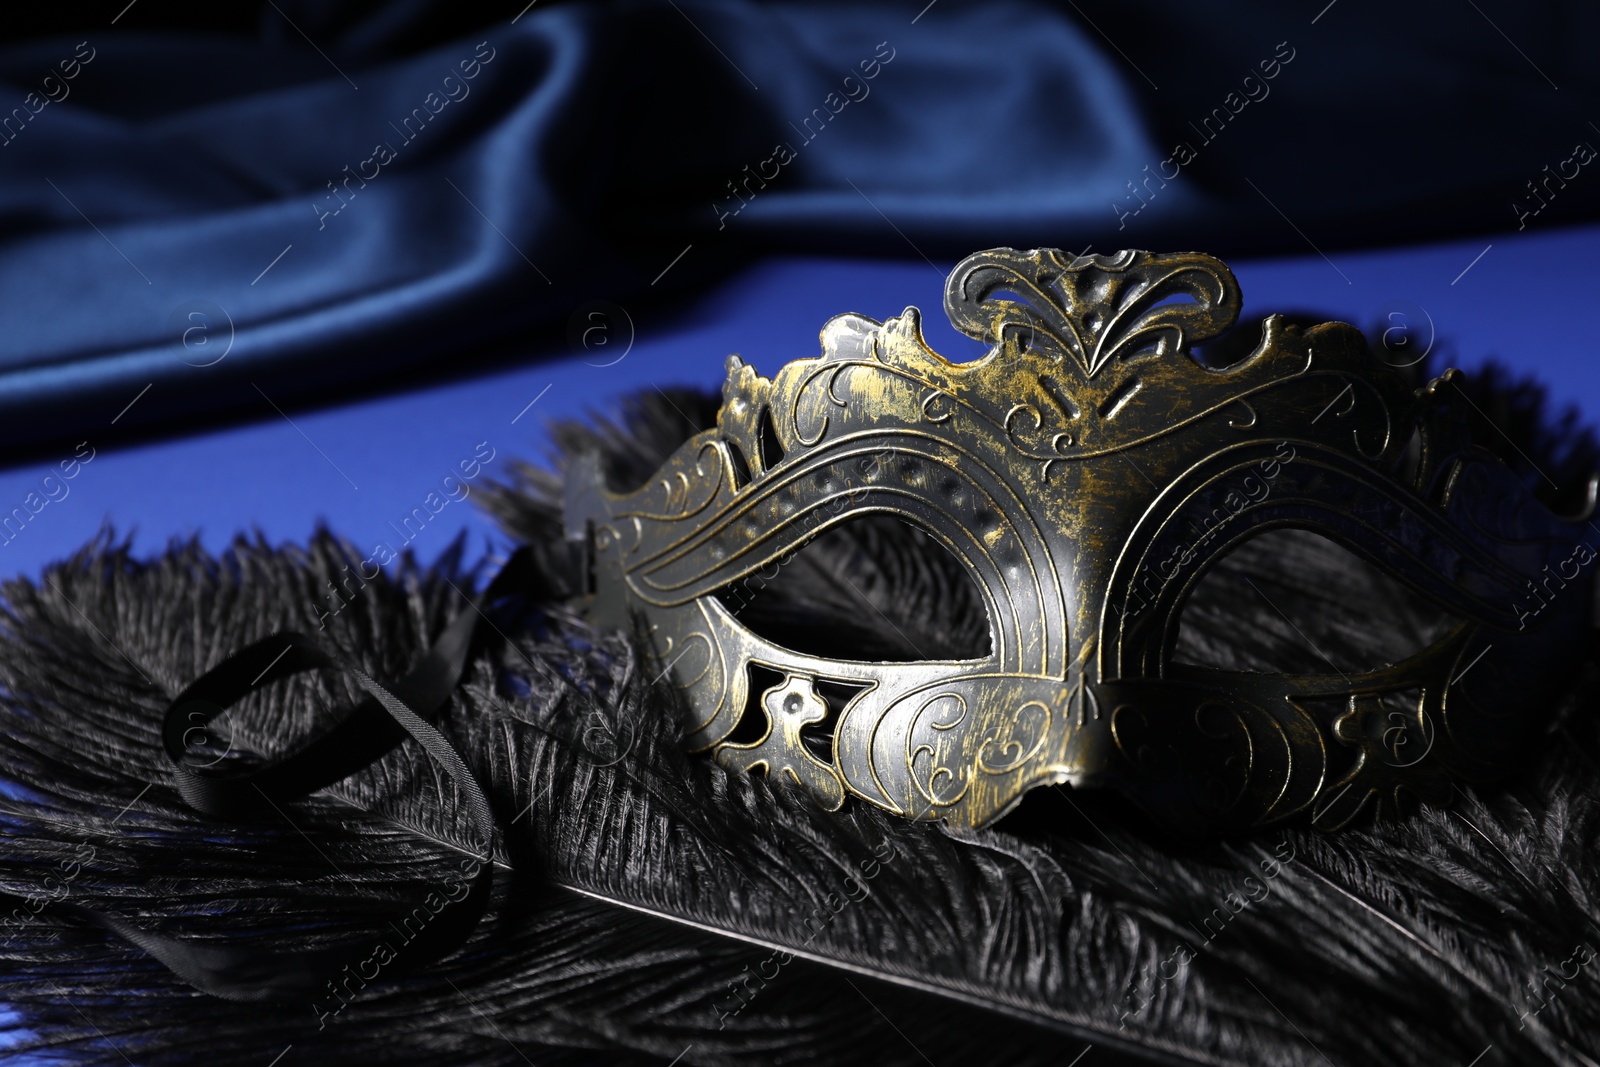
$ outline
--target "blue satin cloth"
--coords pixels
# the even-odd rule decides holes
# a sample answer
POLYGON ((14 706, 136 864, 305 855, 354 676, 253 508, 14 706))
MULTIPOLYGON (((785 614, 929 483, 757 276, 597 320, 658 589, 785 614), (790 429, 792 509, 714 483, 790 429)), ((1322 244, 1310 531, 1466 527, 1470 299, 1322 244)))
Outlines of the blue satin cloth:
MULTIPOLYGON (((699 298, 672 324, 612 338, 582 355, 555 353, 548 359, 292 414, 292 423, 260 402, 262 418, 132 447, 106 446, 98 435, 81 451, 74 441, 0 473, 0 575, 38 579, 45 566, 75 551, 105 526, 130 540, 136 559, 157 555, 171 540, 197 538, 208 551, 222 553, 236 535, 259 535, 272 544, 302 544, 323 523, 380 566, 402 549, 431 563, 465 532, 468 560, 514 548, 479 505, 487 482, 507 480, 512 463, 549 455, 548 421, 596 410, 613 414, 622 396, 682 385, 715 392, 725 377, 722 354, 736 351, 762 374, 775 375, 788 360, 819 354, 818 330, 830 316, 851 311, 881 320, 919 305, 929 346, 953 361, 976 358, 982 346, 956 332, 938 306, 945 278, 922 261, 782 255, 759 260, 699 298)), ((1372 334, 1402 326, 1415 338, 1409 358, 1428 352, 1435 371, 1451 365, 1476 374, 1491 356, 1518 377, 1536 376, 1548 386, 1555 413, 1573 403, 1590 422, 1600 417, 1600 360, 1574 339, 1600 334, 1600 262, 1594 255, 1600 223, 1494 239, 1476 238, 1396 248, 1303 255, 1231 261, 1243 292, 1246 323, 1286 308, 1315 309, 1322 317, 1356 323, 1372 334)))
POLYGON ((1597 15, 1568 0, 1413 16, 1364 0, 1294 9, 1254 2, 1048 5, 1037 0, 761 4, 735 0, 538 4, 494 13, 428 0, 378 6, 353 0, 283 0, 263 7, 258 34, 142 28, 140 6, 109 24, 0 49, 0 446, 14 455, 111 435, 176 432, 215 420, 361 396, 508 355, 551 353, 594 299, 622 302, 658 319, 754 253, 819 251, 926 259, 942 270, 967 251, 998 244, 1203 249, 1226 256, 1544 226, 1594 214, 1600 179, 1573 161, 1575 143, 1593 141, 1595 70, 1585 53, 1597 15))

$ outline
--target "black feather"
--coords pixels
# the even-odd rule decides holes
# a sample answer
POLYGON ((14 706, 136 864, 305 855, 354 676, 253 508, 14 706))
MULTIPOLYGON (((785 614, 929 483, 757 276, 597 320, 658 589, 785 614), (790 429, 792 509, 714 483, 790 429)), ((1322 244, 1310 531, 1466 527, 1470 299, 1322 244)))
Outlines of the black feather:
MULTIPOLYGON (((106 535, 34 583, 8 583, 0 629, 0 779, 9 782, 0 891, 58 897, 0 929, 0 995, 16 1047, 50 1051, 76 1063, 266 1062, 292 1044, 284 1063, 684 1063, 1068 1063, 1092 1042, 1084 1067, 1115 1062, 1240 1063, 1586 1063, 1600 1057, 1600 965, 1532 990, 1600 937, 1596 904, 1597 698, 1593 678, 1577 691, 1537 765, 1499 787, 1459 790, 1452 804, 1326 836, 1295 826, 1256 837, 1183 846, 1154 832, 1113 797, 1045 789, 992 831, 962 834, 904 822, 863 804, 825 814, 799 792, 685 754, 669 689, 652 683, 624 635, 594 633, 559 602, 535 603, 478 657, 441 721, 493 798, 502 832, 495 905, 464 950, 417 976, 375 979, 337 1003, 246 1007, 206 998, 65 907, 80 904, 206 942, 349 946, 355 959, 455 868, 467 827, 452 790, 412 745, 265 825, 222 825, 192 813, 177 796, 157 738, 161 711, 180 687, 235 649, 276 629, 313 627, 326 588, 359 554, 322 532, 304 550, 241 539, 219 559, 188 543, 144 564, 106 535)), ((878 523, 823 537, 744 620, 800 635, 850 623, 864 599, 906 622, 882 653, 918 656, 975 639, 961 578, 904 528, 878 523)), ((426 571, 410 563, 357 589, 323 636, 377 678, 401 675, 482 582, 453 552, 426 571)), ((715 398, 679 392, 636 397, 621 423, 557 428, 564 452, 599 446, 618 485, 644 479, 676 443, 714 417, 715 398)), ((1242 582, 1216 581, 1192 607, 1186 653, 1207 662, 1271 665, 1308 654, 1281 617, 1242 582)), ((1435 623, 1400 611, 1379 581, 1361 596, 1296 600, 1322 653, 1342 663, 1389 655, 1435 623)), ((236 706, 216 747, 277 752, 352 694, 338 677, 301 676, 236 706)), ((559 581, 558 476, 528 465, 490 498, 512 533, 545 550, 552 583, 559 581)), ((1303 538, 1229 562, 1292 598, 1349 561, 1303 538)), ((1540 457, 1582 454, 1586 437, 1534 411, 1519 441, 1540 457)))

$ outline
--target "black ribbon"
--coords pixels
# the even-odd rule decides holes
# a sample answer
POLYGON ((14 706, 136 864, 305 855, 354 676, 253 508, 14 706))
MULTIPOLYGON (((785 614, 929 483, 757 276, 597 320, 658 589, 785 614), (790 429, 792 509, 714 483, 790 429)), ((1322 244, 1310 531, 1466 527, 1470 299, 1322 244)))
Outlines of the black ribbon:
MULTIPOLYGON (((168 705, 163 726, 164 747, 175 767, 179 792, 198 811, 221 818, 257 818, 283 814, 281 806, 328 786, 372 764, 409 737, 415 739, 463 793, 481 855, 466 896, 445 906, 407 942, 388 973, 410 969, 445 956, 464 943, 485 912, 491 889, 494 820, 483 790, 451 742, 432 723, 461 679, 484 609, 505 595, 530 590, 535 575, 528 548, 516 551, 471 608, 455 618, 406 677, 385 686, 301 633, 282 631, 237 651, 190 684, 168 705), (243 767, 198 767, 184 761, 191 737, 245 695, 305 670, 343 670, 369 695, 333 725, 302 746, 273 759, 243 767)), ((73 905, 71 909, 135 943, 199 990, 229 1000, 249 1002, 277 1001, 318 994, 353 958, 351 948, 278 953, 238 946, 209 945, 147 931, 115 916, 73 905)))

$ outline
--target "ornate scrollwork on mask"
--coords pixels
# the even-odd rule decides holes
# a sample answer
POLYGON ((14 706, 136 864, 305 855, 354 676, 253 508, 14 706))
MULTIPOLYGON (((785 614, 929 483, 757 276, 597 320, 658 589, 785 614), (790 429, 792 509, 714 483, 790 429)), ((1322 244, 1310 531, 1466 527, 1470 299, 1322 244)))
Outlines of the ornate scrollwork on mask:
POLYGON ((1585 637, 1597 534, 1583 522, 1553 516, 1503 464, 1467 443, 1456 411, 1455 371, 1414 392, 1344 323, 1302 330, 1271 316, 1253 353, 1227 367, 1206 366, 1193 351, 1234 324, 1241 298, 1231 271, 1211 256, 1138 252, 1071 258, 1058 251, 996 249, 969 257, 951 273, 944 299, 952 323, 991 346, 981 359, 953 364, 926 347, 915 307, 884 323, 844 314, 824 325, 821 357, 792 361, 769 380, 731 356, 718 426, 691 438, 635 493, 610 493, 593 458, 568 471, 566 529, 591 578, 593 618, 606 625, 637 628, 684 699, 688 744, 735 768, 765 768, 837 808, 849 795, 911 817, 979 827, 995 820, 1041 783, 1114 787, 1177 829, 1246 828, 1309 812, 1319 825, 1338 826, 1401 788, 1432 795, 1442 780, 1489 776, 1533 742, 1529 717, 1550 704, 1585 637), (1285 526, 1314 531, 1346 547, 1461 620, 1450 634, 1405 660, 1362 675, 1281 675, 1225 671, 1173 663, 1178 614, 1196 583, 1227 549, 1252 534, 1285 526), (926 531, 972 575, 990 622, 992 653, 983 659, 894 663, 824 659, 779 646, 744 627, 713 594, 776 566, 825 530, 864 512, 890 513, 926 531), (769 728, 752 744, 729 741, 745 716, 761 713, 769 728), (751 700, 752 664, 784 679, 751 700), (801 733, 831 723, 831 754, 801 733))
POLYGON ((838 809, 845 800, 844 787, 831 761, 820 759, 809 750, 803 741, 801 731, 805 726, 819 724, 828 715, 828 705, 814 690, 814 680, 803 675, 790 677, 761 695, 761 705, 767 717, 768 729, 762 739, 747 745, 724 743, 716 750, 719 763, 745 771, 760 767, 774 777, 784 778, 807 789, 829 810, 838 809))

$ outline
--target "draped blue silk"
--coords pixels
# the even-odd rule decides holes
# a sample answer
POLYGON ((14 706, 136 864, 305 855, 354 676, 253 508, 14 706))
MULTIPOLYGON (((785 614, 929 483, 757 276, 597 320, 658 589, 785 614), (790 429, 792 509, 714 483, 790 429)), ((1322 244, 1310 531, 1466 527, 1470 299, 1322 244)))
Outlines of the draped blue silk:
POLYGON ((1235 1, 1197 12, 1175 0, 1140 5, 999 3, 753 3, 741 0, 512 5, 492 16, 473 4, 285 0, 263 8, 260 35, 141 30, 139 6, 111 25, 0 49, 0 447, 14 450, 116 429, 164 432, 198 419, 384 389, 415 373, 449 373, 490 352, 548 352, 586 299, 669 302, 706 284, 755 251, 865 252, 938 261, 987 245, 1199 248, 1226 256, 1506 229, 1593 214, 1600 182, 1573 160, 1574 143, 1600 138, 1584 119, 1596 77, 1580 43, 1595 16, 1573 3, 1550 0, 1492 14, 1406 15, 1365 0, 1345 0, 1322 12, 1235 1), (1542 167, 1581 169, 1551 186, 1542 167), (1544 180, 1540 213, 1524 185, 1544 180))

